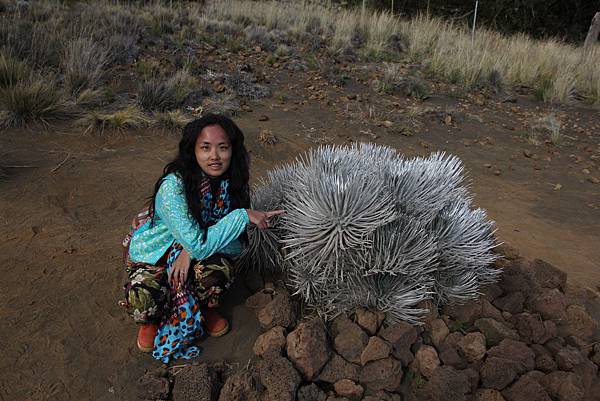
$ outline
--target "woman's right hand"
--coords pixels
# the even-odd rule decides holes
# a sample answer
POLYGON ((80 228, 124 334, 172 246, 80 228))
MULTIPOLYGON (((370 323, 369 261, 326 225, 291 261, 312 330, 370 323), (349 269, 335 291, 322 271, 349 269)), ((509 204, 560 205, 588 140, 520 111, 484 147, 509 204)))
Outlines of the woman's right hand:
POLYGON ((246 211, 250 220, 250 223, 256 225, 260 229, 266 229, 270 227, 270 223, 269 220, 271 217, 283 214, 286 211, 280 210, 270 211, 266 212, 248 209, 246 211))

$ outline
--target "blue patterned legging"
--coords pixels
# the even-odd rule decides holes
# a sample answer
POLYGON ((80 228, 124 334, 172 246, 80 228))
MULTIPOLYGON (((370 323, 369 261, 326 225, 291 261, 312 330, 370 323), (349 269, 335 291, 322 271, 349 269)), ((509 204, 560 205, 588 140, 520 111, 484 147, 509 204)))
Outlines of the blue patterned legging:
POLYGON ((127 270, 130 280, 125 286, 125 299, 123 303, 129 313, 137 323, 159 323, 159 330, 154 342, 153 357, 167 363, 170 359, 183 358, 192 358, 200 354, 201 349, 193 344, 194 340, 204 335, 202 310, 206 307, 217 307, 220 302, 220 295, 231 285, 233 269, 231 261, 227 257, 217 254, 199 262, 193 260, 186 284, 178 288, 171 287, 168 282, 168 274, 182 247, 176 243, 156 265, 127 261, 127 270))

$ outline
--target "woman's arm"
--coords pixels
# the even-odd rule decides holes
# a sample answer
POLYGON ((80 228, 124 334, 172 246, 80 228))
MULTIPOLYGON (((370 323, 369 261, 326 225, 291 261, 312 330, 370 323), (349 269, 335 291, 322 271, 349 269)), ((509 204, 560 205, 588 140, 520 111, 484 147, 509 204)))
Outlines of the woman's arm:
POLYGON ((166 225, 173 236, 183 247, 193 259, 201 260, 210 256, 237 238, 245 229, 250 220, 245 209, 237 209, 229 213, 214 225, 208 228, 206 238, 203 242, 204 232, 190 215, 181 182, 176 176, 167 176, 162 183, 156 196, 156 212, 160 218, 166 225))

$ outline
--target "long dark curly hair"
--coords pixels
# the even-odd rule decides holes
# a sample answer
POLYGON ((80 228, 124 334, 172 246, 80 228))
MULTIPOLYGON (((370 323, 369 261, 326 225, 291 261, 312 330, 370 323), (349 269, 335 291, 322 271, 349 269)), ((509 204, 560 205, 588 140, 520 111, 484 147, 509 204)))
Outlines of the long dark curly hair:
POLYGON ((218 125, 226 132, 232 147, 231 163, 228 169, 219 179, 229 179, 229 193, 232 208, 250 208, 249 184, 249 156, 244 144, 244 135, 237 125, 229 118, 218 114, 207 114, 200 118, 190 122, 183 128, 183 135, 179 143, 179 150, 175 159, 166 165, 161 176, 156 182, 149 207, 153 225, 156 195, 165 177, 169 174, 174 173, 180 176, 184 185, 185 195, 190 214, 205 233, 209 223, 203 221, 202 214, 203 203, 200 188, 201 181, 204 173, 198 164, 195 153, 196 141, 202 130, 207 126, 218 125))

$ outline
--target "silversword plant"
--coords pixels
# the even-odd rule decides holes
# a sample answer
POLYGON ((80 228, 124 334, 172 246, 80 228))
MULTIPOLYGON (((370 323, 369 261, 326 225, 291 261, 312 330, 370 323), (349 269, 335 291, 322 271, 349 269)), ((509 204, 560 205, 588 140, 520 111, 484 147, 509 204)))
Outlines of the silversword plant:
POLYGON ((252 207, 261 210, 285 209, 286 213, 272 222, 272 228, 268 230, 248 229, 249 244, 243 257, 244 265, 265 272, 283 271, 296 294, 325 317, 330 318, 359 306, 385 312, 388 322, 403 320, 416 324, 427 310, 419 307, 421 301, 431 299, 437 304, 463 302, 476 297, 481 287, 498 279, 499 271, 491 265, 497 257, 492 251, 496 244, 493 225, 483 209, 473 208, 461 161, 457 157, 435 152, 428 157, 405 158, 389 147, 370 144, 358 144, 351 146, 323 146, 311 151, 290 164, 271 170, 253 192, 252 207))

